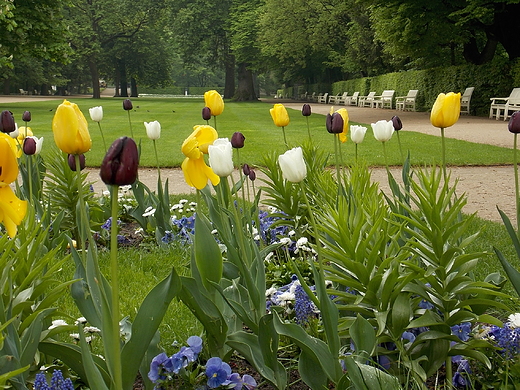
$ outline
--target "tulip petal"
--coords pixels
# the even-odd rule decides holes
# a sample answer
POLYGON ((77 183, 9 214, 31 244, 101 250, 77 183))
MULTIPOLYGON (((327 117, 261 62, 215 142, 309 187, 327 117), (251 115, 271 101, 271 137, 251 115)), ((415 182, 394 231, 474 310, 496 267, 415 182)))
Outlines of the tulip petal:
POLYGON ((16 146, 16 141, 4 133, 0 133, 0 182, 7 184, 9 184, 16 180, 19 171, 18 166, 16 155, 20 149, 16 146))
POLYGON ((216 130, 212 126, 206 125, 199 125, 194 127, 195 136, 198 142, 198 147, 202 153, 207 154, 209 145, 210 145, 218 138, 218 134, 216 130))
POLYGON ((12 190, 8 185, 0 185, 0 222, 3 223, 7 231, 8 235, 12 238, 16 235, 17 227, 22 221, 25 216, 27 209, 27 201, 23 201, 16 197, 16 196, 12 190))
POLYGON ((186 158, 183 162, 181 167, 184 174, 185 180, 187 184, 200 190, 204 188, 207 184, 209 178, 213 185, 217 185, 220 181, 220 177, 215 174, 209 166, 207 166, 201 154, 201 158, 195 159, 186 158))

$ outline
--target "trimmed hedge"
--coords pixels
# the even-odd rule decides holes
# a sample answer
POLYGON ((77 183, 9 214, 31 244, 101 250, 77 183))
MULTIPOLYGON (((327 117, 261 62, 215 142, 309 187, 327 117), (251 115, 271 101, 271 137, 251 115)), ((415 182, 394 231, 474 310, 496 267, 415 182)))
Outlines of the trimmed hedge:
POLYGON ((371 91, 381 94, 383 90, 395 90, 395 96, 405 96, 411 88, 419 90, 417 102, 417 110, 426 112, 430 109, 439 93, 452 91, 463 93, 467 87, 475 87, 471 101, 471 111, 473 115, 485 116, 489 114, 490 97, 508 97, 513 88, 520 87, 520 60, 513 62, 499 57, 490 63, 482 65, 465 65, 390 73, 370 78, 362 78, 335 82, 327 89, 327 85, 321 84, 314 84, 306 87, 309 94, 313 92, 320 93, 328 92, 334 95, 348 91, 349 95, 357 91, 362 95, 366 95, 371 91))
MULTIPOLYGON (((174 86, 163 88, 154 88, 143 86, 138 89, 138 92, 144 94, 172 95, 185 95, 186 87, 180 87, 174 86)), ((188 87, 188 95, 204 95, 205 92, 209 90, 216 90, 222 94, 224 93, 224 87, 188 87)))

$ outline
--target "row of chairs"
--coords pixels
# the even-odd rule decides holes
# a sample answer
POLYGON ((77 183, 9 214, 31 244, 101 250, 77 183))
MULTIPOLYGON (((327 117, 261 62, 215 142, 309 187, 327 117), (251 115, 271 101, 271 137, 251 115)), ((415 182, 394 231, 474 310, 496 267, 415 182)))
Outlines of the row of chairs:
MULTIPOLYGON (((384 90, 381 95, 377 95, 374 91, 365 96, 359 96, 359 92, 354 92, 352 96, 348 96, 348 91, 341 94, 329 96, 329 93, 321 93, 316 96, 314 92, 308 100, 315 101, 319 103, 335 105, 341 105, 376 108, 386 108, 393 109, 395 104, 395 109, 405 111, 415 111, 418 90, 410 90, 406 96, 402 96, 394 97, 395 90, 384 90)), ((475 87, 467 87, 461 97, 461 113, 466 114, 470 114, 470 106, 471 98, 475 87)), ((513 91, 518 90, 514 98, 493 98, 496 99, 512 99, 508 102, 515 102, 517 109, 520 107, 520 88, 517 88, 513 91)), ((507 110, 501 105, 492 103, 492 109, 496 110, 497 120, 505 109, 505 115, 507 115, 507 110)), ((490 110, 490 118, 492 112, 490 110)))
POLYGON ((301 98, 325 104, 378 108, 386 108, 393 109, 395 104, 395 108, 399 110, 406 110, 415 111, 416 107, 416 101, 418 90, 410 90, 406 96, 394 97, 395 91, 393 90, 384 90, 381 95, 376 95, 375 91, 370 92, 367 96, 360 96, 358 91, 354 92, 350 97, 347 92, 346 92, 331 96, 327 93, 321 93, 317 95, 314 92, 308 99, 306 95, 301 98))
POLYGON ((508 97, 498 97, 490 98, 491 102, 490 107, 489 118, 495 117, 498 121, 502 116, 504 121, 511 117, 513 112, 520 110, 520 88, 514 88, 508 97))

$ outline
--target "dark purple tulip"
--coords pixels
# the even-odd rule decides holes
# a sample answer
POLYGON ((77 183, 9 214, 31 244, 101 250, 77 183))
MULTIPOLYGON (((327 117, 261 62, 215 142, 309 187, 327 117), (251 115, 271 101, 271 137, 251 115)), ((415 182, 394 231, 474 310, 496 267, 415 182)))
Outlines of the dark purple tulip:
MULTIPOLYGON (((70 168, 72 171, 76 171, 76 162, 75 155, 71 154, 68 154, 68 164, 70 168)), ((84 169, 86 165, 86 161, 85 156, 84 154, 80 154, 79 157, 80 166, 80 170, 82 170, 84 169)))
POLYGON ((24 111, 24 113, 22 115, 22 121, 26 122, 30 122, 32 118, 31 119, 31 115, 30 111, 24 111))
POLYGON ((105 184, 122 186, 133 184, 137 178, 139 158, 137 146, 134 140, 128 137, 121 137, 113 142, 107 152, 101 165, 100 176, 105 184))
POLYGON ((248 176, 250 172, 250 168, 248 164, 244 164, 242 168, 242 170, 244 174, 244 175, 248 176))
POLYGON ((204 107, 202 110, 202 118, 207 121, 211 119, 211 109, 208 107, 204 107))
POLYGON ((240 132, 235 132, 232 136, 231 141, 232 147, 235 148, 243 148, 244 146, 245 136, 240 132))
POLYGON ((328 132, 330 133, 337 134, 342 133, 343 129, 343 126, 344 122, 342 116, 338 113, 334 113, 331 115, 332 114, 327 114, 326 121, 326 127, 328 132))
POLYGON ((305 116, 310 116, 311 114, 311 106, 308 104, 304 104, 302 107, 302 115, 305 116))
POLYGON ((516 133, 514 134, 520 133, 520 111, 517 111, 512 114, 508 124, 508 128, 511 133, 516 133))
POLYGON ((36 152, 36 142, 33 138, 29 137, 26 137, 23 142, 23 150, 24 154, 29 155, 34 155, 36 152))
POLYGON ((1 112, 0 117, 0 131, 1 131, 8 134, 14 131, 15 131, 15 122, 13 114, 9 111, 5 110, 1 112))
POLYGON ((133 109, 133 105, 130 99, 125 99, 123 102, 123 109, 128 111, 133 109))
POLYGON ((254 170, 252 168, 249 173, 249 178, 252 182, 253 181, 256 179, 256 174, 254 170))
POLYGON ((402 129, 402 123, 401 119, 397 116, 393 116, 391 120, 392 120, 393 126, 395 131, 398 131, 402 129))

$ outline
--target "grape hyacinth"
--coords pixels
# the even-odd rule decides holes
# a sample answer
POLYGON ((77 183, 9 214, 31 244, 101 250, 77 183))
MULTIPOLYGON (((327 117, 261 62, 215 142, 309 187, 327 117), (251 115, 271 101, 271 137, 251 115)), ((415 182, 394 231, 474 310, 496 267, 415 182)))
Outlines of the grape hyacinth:
POLYGON ((34 390, 74 390, 73 384, 70 378, 64 379, 62 372, 59 370, 55 370, 51 378, 51 382, 49 386, 46 379, 45 373, 41 372, 36 375, 34 385, 34 390))

